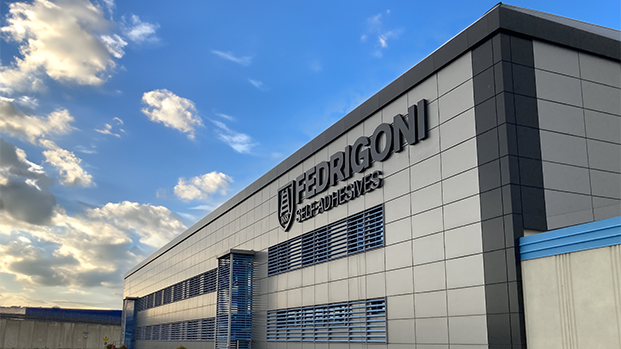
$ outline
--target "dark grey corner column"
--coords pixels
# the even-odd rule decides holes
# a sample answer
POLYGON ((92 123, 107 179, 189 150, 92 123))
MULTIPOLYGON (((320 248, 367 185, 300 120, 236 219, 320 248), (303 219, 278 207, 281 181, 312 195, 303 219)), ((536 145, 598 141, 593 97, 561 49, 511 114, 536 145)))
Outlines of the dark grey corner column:
POLYGON ((532 40, 501 33, 497 33, 472 50, 472 61, 477 141, 485 282, 488 342, 490 348, 526 348, 522 284, 518 246, 518 239, 523 236, 525 229, 546 231, 546 220, 534 66, 532 40))

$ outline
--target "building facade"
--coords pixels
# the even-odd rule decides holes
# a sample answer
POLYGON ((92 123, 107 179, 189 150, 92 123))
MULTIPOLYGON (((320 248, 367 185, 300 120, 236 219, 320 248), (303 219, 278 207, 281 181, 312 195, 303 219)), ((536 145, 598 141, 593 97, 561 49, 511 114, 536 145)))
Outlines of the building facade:
POLYGON ((120 347, 122 311, 118 310, 99 310, 22 307, 0 307, 0 349, 45 349, 49 348, 64 349, 98 349, 110 344, 120 347))
MULTIPOLYGON (((258 180, 125 274, 123 337, 129 348, 236 348, 511 348, 537 347, 528 337, 525 294, 529 294, 521 263, 520 238, 580 224, 604 220, 621 215, 621 43, 618 31, 535 11, 500 4, 258 180)), ((621 319, 617 318, 617 334, 619 339, 621 319)))

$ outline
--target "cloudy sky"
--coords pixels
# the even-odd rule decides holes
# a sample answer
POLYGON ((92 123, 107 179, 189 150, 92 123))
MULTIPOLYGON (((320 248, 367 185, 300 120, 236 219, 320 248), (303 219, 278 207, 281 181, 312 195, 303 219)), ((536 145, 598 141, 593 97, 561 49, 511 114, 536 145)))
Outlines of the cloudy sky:
MULTIPOLYGON (((0 305, 121 308, 124 272, 234 195, 485 13, 496 1, 416 2, 352 1, 185 1, 173 3, 169 1, 60 0, 2 1, 0 2, 0 305)), ((514 4, 619 29, 621 8, 618 0, 530 1, 514 4)))

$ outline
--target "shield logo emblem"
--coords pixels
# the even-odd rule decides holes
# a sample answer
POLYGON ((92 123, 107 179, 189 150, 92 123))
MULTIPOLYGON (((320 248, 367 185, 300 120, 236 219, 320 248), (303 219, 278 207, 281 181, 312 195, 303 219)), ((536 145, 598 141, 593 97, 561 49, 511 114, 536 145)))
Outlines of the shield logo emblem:
POLYGON ((278 194, 278 217, 280 225, 284 231, 288 231, 293 223, 294 217, 295 205, 295 201, 293 196, 294 192, 294 181, 292 181, 279 189, 278 194))

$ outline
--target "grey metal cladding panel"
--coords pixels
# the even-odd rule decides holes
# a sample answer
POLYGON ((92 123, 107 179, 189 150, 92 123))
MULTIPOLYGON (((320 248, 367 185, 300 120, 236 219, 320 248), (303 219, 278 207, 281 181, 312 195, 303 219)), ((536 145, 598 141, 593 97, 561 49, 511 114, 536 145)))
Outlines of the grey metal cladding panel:
POLYGON ((439 69, 443 67, 459 56, 463 53, 468 50, 468 41, 466 31, 462 31, 462 32, 453 38, 449 41, 451 44, 446 44, 437 49, 431 56, 433 58, 434 68, 439 69))
POLYGON ((583 31, 601 36, 612 38, 618 41, 619 37, 619 31, 601 26, 588 23, 543 12, 509 5, 503 5, 503 7, 517 12, 529 14, 550 22, 565 25, 576 28, 583 31))
POLYGON ((506 345, 507 347, 511 347, 511 329, 510 316, 509 312, 504 314, 487 314, 488 334, 488 343, 493 349, 495 344, 496 346, 506 345))
POLYGON ((502 249, 505 247, 505 235, 503 231, 504 227, 504 221, 503 217, 498 217, 493 219, 492 219, 481 222, 482 243, 483 247, 483 252, 487 252, 495 250, 502 249))
MULTIPOLYGON (((545 186, 546 189, 548 189, 591 195, 591 180, 589 174, 589 170, 586 168, 554 163, 543 161, 543 171, 545 186)), ((521 162, 519 166, 523 166, 521 162)))
POLYGON ((388 85, 378 93, 379 97, 379 105, 385 105, 389 103, 398 97, 406 91, 405 84, 405 78, 403 75, 398 78, 388 85))
MULTIPOLYGON (((344 124, 345 124, 343 119, 341 119, 334 124, 325 131, 324 130, 326 143, 330 143, 331 142, 335 139, 337 138, 345 132, 344 124)), ((361 106, 360 106, 355 109, 359 112, 361 106)))
MULTIPOLYGON (((313 149, 313 143, 311 142, 306 144, 296 153, 299 153, 300 155, 300 159, 304 160, 305 159, 306 159, 314 153, 317 150, 313 149)), ((296 164, 298 163, 297 161, 296 164)))
POLYGON ((501 28, 540 39, 579 49, 583 51, 591 52, 617 60, 621 60, 621 43, 618 38, 620 33, 615 30, 544 13, 512 6, 502 5, 500 9, 501 28))
POLYGON ((534 188, 522 186, 520 187, 521 191, 523 218, 523 224, 525 229, 530 229, 543 231, 548 230, 546 218, 546 212, 547 208, 546 203, 546 198, 544 194, 544 190, 540 188, 534 188))
POLYGON ((476 44, 487 37, 491 33, 495 31, 500 27, 499 14, 499 7, 494 7, 480 19, 474 23, 465 30, 467 35, 468 44, 471 46, 476 44))
MULTIPOLYGON (((317 150, 334 140, 356 124, 356 120, 362 120, 378 109, 416 85, 468 50, 475 46, 481 41, 499 32, 515 33, 571 47, 593 53, 619 61, 621 57, 621 42, 611 37, 619 37, 617 31, 535 11, 502 4, 498 4, 478 20, 401 76, 399 79, 403 79, 403 91, 399 91, 400 81, 395 86, 391 84, 350 113, 355 116, 346 116, 312 141, 312 149, 317 150)), ((247 196, 235 196, 175 239, 126 273, 126 278, 160 255, 213 221, 247 198, 247 196)), ((256 191, 261 189, 295 166, 297 161, 303 161, 300 150, 291 157, 276 166, 276 172, 269 171, 261 181, 251 187, 255 191, 245 191, 246 195, 251 195, 256 191)), ((494 62, 498 61, 498 54, 505 58, 506 54, 494 48, 494 62)), ((503 34, 494 37, 494 41, 503 42, 503 34)))
POLYGON ((473 77, 484 71, 490 67, 494 64, 492 45, 492 40, 487 40, 477 47, 472 50, 472 63, 473 77))
POLYGON ((585 117, 586 133, 587 137, 589 138, 611 142, 617 143, 621 143, 621 117, 592 111, 586 110, 584 112, 585 117))
POLYGON ((545 197, 548 229, 555 229, 582 223, 594 221, 593 210, 592 196, 588 195, 576 194, 550 190, 545 190, 545 197))
POLYGON ((428 57, 422 60, 418 63, 412 68, 402 75, 404 79, 404 84, 406 89, 410 88, 421 82, 429 76, 434 72, 433 63, 432 59, 428 55, 428 57))
POLYGON ((504 33, 499 33, 492 38, 494 63, 497 63, 501 61, 511 61, 510 36, 504 33))
POLYGON ((496 188, 501 186, 500 162, 499 160, 495 160, 484 165, 480 165, 478 170, 480 191, 483 192, 496 188))
POLYGON ((475 106, 475 126, 477 135, 481 134, 490 130, 495 129, 498 123, 497 120, 497 113, 495 99, 490 99, 486 101, 475 106))
MULTIPOLYGON (((380 102, 379 94, 381 93, 376 93, 376 94, 367 100, 368 101, 363 102, 361 106, 359 108, 361 116, 362 115, 368 116, 376 112, 380 107, 379 100, 380 102)), ((347 129, 345 129, 346 133, 347 129)))
POLYGON ((488 314, 508 313, 510 309, 509 300, 509 294, 508 283, 500 283, 498 284, 491 284, 485 286, 486 303, 486 310, 488 314))
MULTIPOLYGON (((363 120, 362 116, 361 107, 358 107, 348 114, 343 118, 343 126, 345 130, 349 130, 355 126, 363 120)), ((319 148, 316 148, 315 151, 319 150, 319 148)), ((327 143, 323 144, 327 146, 327 143)), ((322 146, 324 145, 319 145, 322 146)))
POLYGON ((542 161, 538 159, 536 160, 521 157, 518 158, 519 168, 520 173, 519 176, 520 184, 523 185, 541 188, 545 187, 544 186, 544 170, 542 170, 542 161))
POLYGON ((612 198, 621 199, 621 175, 617 173, 607 172, 594 170, 590 170, 592 193, 594 195, 612 198))
MULTIPOLYGON (((475 105, 479 104, 484 101, 489 99, 495 95, 495 89, 494 68, 488 68, 488 69, 473 77, 473 81, 474 91, 474 101, 475 105)), ((474 56, 473 59, 473 72, 475 68, 474 65, 474 56)))

